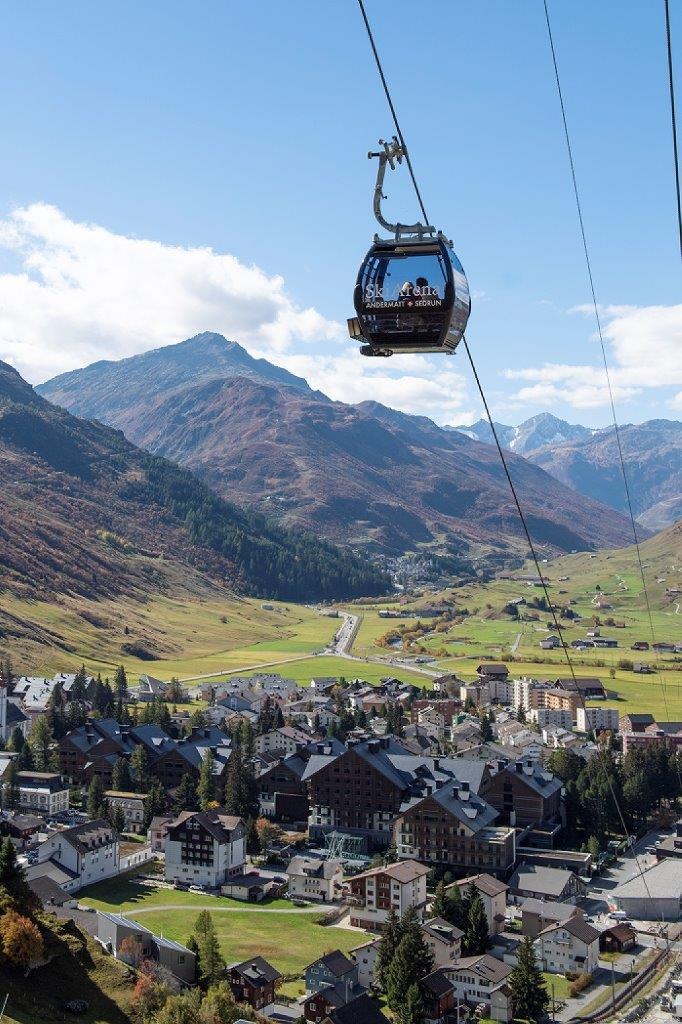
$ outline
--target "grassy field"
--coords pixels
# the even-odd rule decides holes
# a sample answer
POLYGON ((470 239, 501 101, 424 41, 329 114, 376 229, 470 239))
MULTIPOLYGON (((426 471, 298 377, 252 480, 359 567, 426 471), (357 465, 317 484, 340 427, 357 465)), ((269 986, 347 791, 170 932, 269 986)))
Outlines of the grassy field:
POLYGON ((309 963, 324 952, 336 948, 347 951, 362 942, 364 933, 337 927, 326 927, 318 923, 321 915, 315 912, 294 912, 287 900, 275 900, 263 905, 246 906, 239 901, 170 889, 146 889, 133 876, 102 883, 85 891, 81 897, 82 904, 116 913, 124 912, 134 919, 137 911, 141 923, 156 933, 184 943, 190 937, 199 909, 211 910, 223 954, 228 962, 262 954, 285 974, 298 974, 309 963), (172 904, 179 909, 161 909, 172 904))
MULTIPOLYGON (((212 914, 222 953, 228 963, 262 955, 283 973, 299 975, 310 962, 329 951, 339 949, 345 952, 364 941, 364 933, 337 927, 325 927, 318 923, 316 914, 300 913, 271 913, 252 910, 212 914)), ((156 911, 141 917, 145 926, 169 938, 185 943, 191 935, 196 916, 186 911, 156 911)))
POLYGON ((260 601, 249 599, 171 598, 154 596, 145 603, 131 600, 76 602, 70 599, 56 599, 54 603, 23 601, 3 595, 3 611, 25 621, 30 620, 45 638, 59 638, 59 643, 49 643, 28 649, 18 642, 12 653, 15 666, 20 673, 66 671, 84 663, 89 671, 110 675, 118 664, 124 663, 132 681, 142 672, 166 679, 173 675, 183 678, 285 660, 324 649, 339 623, 305 606, 273 602, 272 610, 262 609, 260 601), (125 653, 121 646, 132 641, 139 642, 157 655, 153 660, 144 660, 125 653))
MULTIPOLYGON (((682 720, 682 664, 675 656, 631 651, 634 641, 652 639, 641 580, 634 549, 570 555, 542 565, 552 602, 561 608, 569 604, 582 621, 562 620, 566 642, 582 637, 599 616, 602 634, 618 639, 618 648, 571 651, 571 661, 578 676, 600 676, 610 695, 604 706, 616 707, 620 712, 643 710, 674 720, 682 720), (641 676, 618 666, 622 659, 656 664, 656 672, 641 676), (597 609, 595 601, 602 600, 612 607, 597 609), (605 625, 608 618, 625 625, 605 625)), ((503 611, 507 604, 522 598, 528 602, 543 595, 542 589, 528 585, 521 577, 534 571, 528 564, 509 578, 467 585, 417 599, 404 606, 411 616, 397 620, 380 619, 378 607, 353 606, 347 609, 363 616, 352 653, 375 656, 385 652, 375 640, 396 625, 415 625, 421 608, 448 600, 456 609, 467 609, 462 622, 441 633, 426 633, 418 642, 437 659, 437 667, 472 680, 483 658, 507 661, 513 674, 553 679, 570 674, 564 652, 540 650, 539 641, 553 632, 550 613, 521 606, 521 614, 537 613, 537 621, 519 621, 503 611)), ((682 636, 682 602, 665 592, 667 587, 682 586, 682 531, 674 528, 641 545, 655 640, 679 641, 682 636)))
MULTIPOLYGON (((231 899, 169 888, 152 888, 142 885, 134 875, 127 875, 103 882, 84 890, 78 900, 85 905, 98 909, 118 913, 133 913, 137 909, 143 909, 146 914, 147 909, 171 904, 183 907, 202 909, 233 908, 239 909, 245 907, 242 902, 231 899)), ((254 906, 254 912, 264 909, 280 909, 291 910, 291 903, 283 898, 254 906)))
MULTIPOLYGON (((418 685, 429 684, 429 678, 411 670, 369 662, 361 662, 334 656, 318 656, 280 664, 273 670, 288 678, 295 680, 299 685, 308 685, 311 679, 317 677, 343 677, 348 680, 359 678, 373 684, 388 676, 395 676, 401 679, 418 685)), ((238 674, 248 676, 254 674, 253 670, 238 674)))
POLYGON ((562 975, 547 973, 543 973, 543 977, 545 981, 549 995, 552 996, 552 991, 554 988, 554 997, 557 1001, 561 1000, 565 1000, 569 998, 569 994, 570 982, 562 975))

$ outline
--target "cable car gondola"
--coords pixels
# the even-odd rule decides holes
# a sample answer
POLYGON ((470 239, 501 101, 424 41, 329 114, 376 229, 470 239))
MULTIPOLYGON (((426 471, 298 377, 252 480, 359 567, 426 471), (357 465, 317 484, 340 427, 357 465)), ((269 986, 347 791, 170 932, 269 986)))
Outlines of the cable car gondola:
POLYGON ((394 234, 392 239, 380 239, 377 235, 359 270, 354 295, 356 317, 347 320, 350 337, 363 342, 360 352, 367 356, 386 356, 403 353, 453 353, 464 334, 470 311, 469 287, 463 268, 449 240, 432 226, 419 223, 411 225, 391 224, 382 216, 383 183, 387 163, 392 168, 402 161, 405 152, 395 136, 390 144, 379 140, 384 150, 367 155, 380 158, 374 195, 374 214, 381 226, 394 234))

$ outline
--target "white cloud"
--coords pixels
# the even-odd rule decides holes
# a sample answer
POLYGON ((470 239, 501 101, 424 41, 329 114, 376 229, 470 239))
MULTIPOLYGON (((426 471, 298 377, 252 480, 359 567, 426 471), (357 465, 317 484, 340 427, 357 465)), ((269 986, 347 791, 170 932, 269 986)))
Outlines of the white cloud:
POLYGON ((98 225, 74 222, 55 207, 39 203, 16 210, 0 221, 0 252, 17 263, 17 270, 0 274, 0 358, 10 362, 31 382, 42 381, 57 373, 103 359, 116 359, 182 340, 206 330, 215 330, 243 344, 250 352, 288 367, 334 399, 351 402, 373 399, 408 412, 427 415, 441 422, 456 422, 474 415, 460 406, 466 400, 464 379, 451 369, 443 373, 442 361, 415 356, 370 360, 361 357, 341 324, 326 318, 314 308, 300 309, 287 293, 282 276, 269 276, 256 266, 246 266, 235 257, 205 248, 189 248, 119 235, 98 225), (333 356, 308 343, 335 343, 333 356))
POLYGON ((207 329, 217 330, 249 347, 259 347, 269 353, 285 351, 295 340, 302 342, 343 337, 343 326, 324 318, 316 309, 300 309, 286 293, 283 279, 208 248, 187 248, 119 235, 97 225, 74 222, 53 206, 36 204, 16 210, 0 222, 0 247, 20 263, 17 271, 0 274, 0 358, 8 360, 32 381, 102 358, 119 358, 186 338, 207 329))
MULTIPOLYGON (((611 385, 615 403, 625 403, 650 388, 665 388, 682 384, 682 305, 637 307, 612 305, 603 307, 600 311, 603 323, 602 329, 607 349, 611 385)), ((516 404, 530 403, 550 406, 562 401, 576 408, 595 408, 609 406, 609 395, 605 372, 599 355, 594 365, 548 363, 538 367, 504 370, 506 379, 530 382, 514 394, 516 404)), ((582 306, 573 311, 594 316, 593 306, 582 306)), ((676 407, 674 398, 669 404, 676 407)))
MULTIPOLYGON (((439 371, 428 358, 415 356, 395 356, 389 360, 358 357, 353 350, 338 356, 312 356, 305 354, 284 354, 278 361, 292 372, 306 378, 311 385, 335 400, 353 403, 370 400, 411 413, 426 416, 439 423, 473 422, 473 414, 462 404, 468 401, 467 384, 462 374, 450 369, 439 371), (406 371, 417 370, 417 375, 406 371)), ((438 356, 441 361, 446 357, 438 356)))

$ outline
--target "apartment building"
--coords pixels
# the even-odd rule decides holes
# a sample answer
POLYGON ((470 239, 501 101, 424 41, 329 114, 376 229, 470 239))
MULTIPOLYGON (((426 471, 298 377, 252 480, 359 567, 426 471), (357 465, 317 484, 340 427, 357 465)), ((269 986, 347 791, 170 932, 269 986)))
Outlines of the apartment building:
POLYGON ((143 830, 145 794, 112 790, 108 790, 103 794, 110 808, 120 807, 123 812, 126 831, 140 834, 143 830))
POLYGON ((408 907, 413 907, 421 917, 425 909, 427 897, 426 890, 426 880, 430 868, 415 861, 406 860, 401 862, 369 870, 353 877, 350 881, 351 901, 350 917, 352 926, 374 931, 380 930, 392 908, 400 918, 408 907))
POLYGON ((69 808, 69 787, 63 783, 59 773, 26 771, 18 771, 16 777, 19 796, 19 807, 21 811, 35 811, 45 816, 50 817, 69 808))
POLYGON ((82 888, 118 874, 119 870, 119 842, 118 835, 106 819, 97 819, 54 833, 38 849, 38 864, 33 867, 32 878, 41 875, 41 866, 45 865, 45 873, 50 873, 49 863, 60 870, 60 885, 68 892, 76 892, 82 888))
POLYGON ((616 708, 589 707, 583 708, 582 706, 577 708, 577 727, 579 731, 584 732, 618 731, 619 727, 619 712, 616 708))
POLYGON ((227 815, 212 810, 200 812, 183 811, 167 828, 165 843, 165 877, 167 881, 199 885, 210 888, 217 888, 231 876, 242 873, 245 861, 245 828, 241 818, 227 815))

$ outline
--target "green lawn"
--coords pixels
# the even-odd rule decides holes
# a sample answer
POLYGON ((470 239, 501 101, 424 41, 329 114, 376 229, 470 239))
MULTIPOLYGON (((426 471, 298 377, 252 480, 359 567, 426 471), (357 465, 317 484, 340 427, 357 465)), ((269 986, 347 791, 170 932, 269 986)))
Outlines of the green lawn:
POLYGON ((86 609, 81 601, 64 596, 51 602, 26 600, 5 595, 2 610, 64 641, 59 645, 17 640, 16 665, 19 672, 65 671, 84 662, 88 670, 111 676, 117 664, 125 663, 131 682, 142 672, 164 679, 174 675, 182 678, 265 663, 322 649, 338 627, 338 622, 306 606, 274 601, 272 609, 263 609, 259 600, 220 597, 204 580, 194 581, 190 572, 176 588, 183 597, 173 598, 154 595, 143 601, 132 597, 89 602, 86 609), (144 636, 146 646, 158 654, 155 660, 143 661, 121 652, 123 643, 144 636), (185 585, 197 590, 187 595, 185 585), (95 615, 98 626, 89 620, 95 615))
MULTIPOLYGON (((317 915, 306 913, 274 913, 260 912, 254 909, 227 913, 216 913, 212 915, 222 952, 228 963, 262 955, 283 973, 299 975, 306 966, 324 953, 338 948, 345 952, 364 941, 364 933, 337 927, 325 927, 317 923, 317 915)), ((185 944, 192 932, 196 915, 183 911, 157 911, 141 916, 144 925, 157 933, 185 944)))
POLYGON ((547 986, 547 990, 551 999, 552 993, 552 986, 554 986, 554 997, 557 1001, 561 1000, 565 1000, 569 998, 569 994, 570 982, 561 974, 543 973, 543 977, 547 986))
MULTIPOLYGON (((88 906, 116 913, 124 912, 133 914, 136 909, 147 909, 171 904, 201 909, 205 908, 210 909, 230 907, 241 908, 245 906, 243 902, 225 897, 185 891, 172 888, 152 888, 142 885, 133 874, 105 881, 83 890, 79 898, 80 902, 88 906)), ((276 908, 291 910, 291 903, 283 898, 252 906, 254 911, 276 908)))
MULTIPOLYGON (((374 662, 354 661, 339 657, 325 655, 283 663, 272 669, 302 685, 308 685, 311 679, 317 677, 344 677, 348 680, 360 677, 370 683, 377 683, 388 676, 394 676, 402 680, 420 685, 431 685, 430 677, 409 670, 387 665, 378 664, 374 662)), ((246 676, 256 674, 258 668, 242 673, 246 676)))
POLYGON ((84 891, 79 900, 85 905, 115 913, 124 912, 134 919, 137 910, 141 923, 157 933, 184 943, 192 933, 198 911, 202 909, 211 910, 223 953, 228 962, 260 954, 273 962, 284 974, 299 974, 307 964, 326 951, 337 948, 347 951, 364 941, 364 933, 337 927, 326 927, 318 923, 321 914, 313 912, 292 912, 291 904, 285 900, 277 900, 257 905, 248 905, 236 900, 168 889, 146 889, 133 876, 103 882, 84 891), (183 908, 170 910, 156 909, 171 904, 183 908), (273 913, 267 911, 286 911, 273 913))

